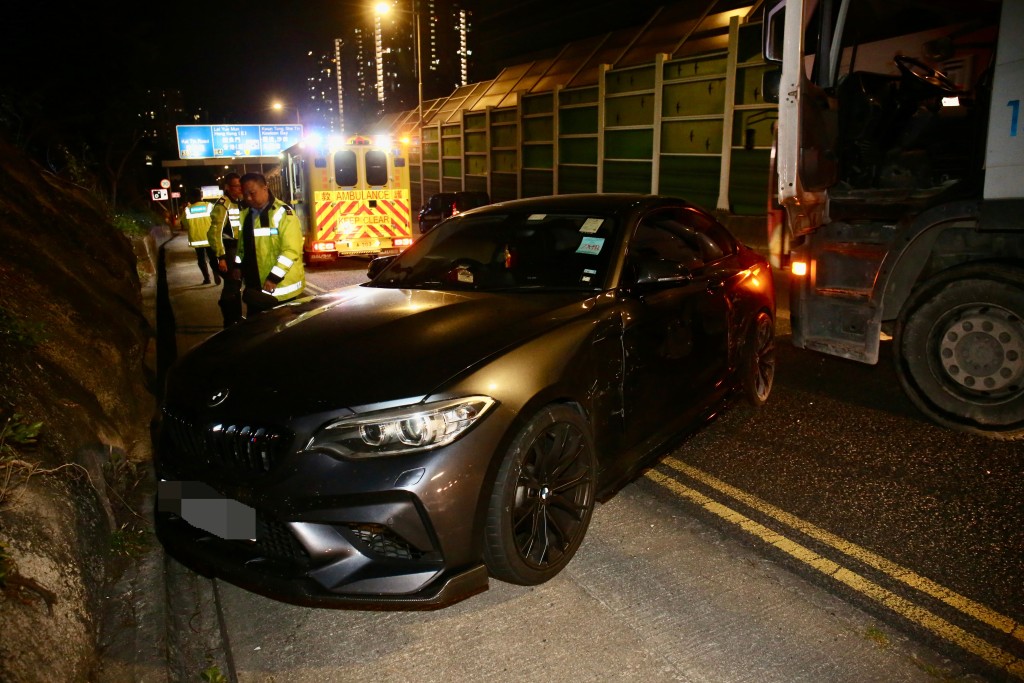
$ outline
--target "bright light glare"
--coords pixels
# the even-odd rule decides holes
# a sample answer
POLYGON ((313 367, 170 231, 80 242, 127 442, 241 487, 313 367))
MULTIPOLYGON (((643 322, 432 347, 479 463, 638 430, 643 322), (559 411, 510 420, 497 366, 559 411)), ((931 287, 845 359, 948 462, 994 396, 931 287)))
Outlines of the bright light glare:
POLYGON ((391 11, 392 7, 391 3, 383 2, 378 2, 375 6, 375 12, 380 15, 387 15, 391 11))
POLYGON ((956 107, 960 106, 959 96, 953 96, 951 97, 942 97, 942 107, 956 107))
POLYGON ((793 261, 791 264, 791 271, 794 276, 805 276, 807 273, 807 263, 802 261, 793 261))
POLYGON ((375 144, 380 147, 386 148, 391 146, 392 139, 390 135, 383 134, 375 137, 375 144))
POLYGON ((328 137, 328 146, 331 150, 342 148, 345 144, 345 138, 342 136, 337 134, 333 134, 328 137))

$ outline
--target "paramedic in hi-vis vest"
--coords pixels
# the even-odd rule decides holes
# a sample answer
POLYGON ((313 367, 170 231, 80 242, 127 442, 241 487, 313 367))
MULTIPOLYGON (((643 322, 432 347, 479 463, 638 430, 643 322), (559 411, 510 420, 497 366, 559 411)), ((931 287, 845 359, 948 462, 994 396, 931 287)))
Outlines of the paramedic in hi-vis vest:
POLYGON ((246 205, 241 214, 242 227, 237 248, 236 265, 244 285, 243 299, 249 316, 274 307, 278 304, 295 298, 303 293, 305 282, 302 255, 304 240, 299 221, 291 207, 271 194, 264 176, 258 173, 247 173, 241 177, 243 193, 246 205))
POLYGON ((224 284, 218 303, 222 313, 224 328, 228 327, 242 320, 241 281, 227 275, 234 264, 237 252, 237 242, 241 227, 242 188, 239 174, 231 172, 224 177, 223 195, 213 204, 212 219, 208 235, 210 246, 216 256, 219 270, 224 276, 224 284))
POLYGON ((203 194, 201 188, 190 188, 188 195, 189 203, 181 213, 181 224, 187 229, 189 246, 195 249, 198 265, 203 276, 203 284, 210 284, 210 275, 207 263, 212 270, 216 283, 220 285, 221 279, 213 252, 209 245, 208 235, 213 207, 212 203, 203 200, 203 194))

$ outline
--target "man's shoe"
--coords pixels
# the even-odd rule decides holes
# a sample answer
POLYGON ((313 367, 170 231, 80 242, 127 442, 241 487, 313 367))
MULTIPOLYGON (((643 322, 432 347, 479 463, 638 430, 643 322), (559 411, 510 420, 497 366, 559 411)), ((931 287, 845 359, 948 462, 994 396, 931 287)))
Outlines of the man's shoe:
POLYGON ((201 284, 210 284, 210 280, 209 278, 205 278, 202 282, 201 284))
POLYGON ((221 276, 217 273, 215 271, 214 276, 214 284, 216 285, 220 285, 222 281, 222 280, 221 276))

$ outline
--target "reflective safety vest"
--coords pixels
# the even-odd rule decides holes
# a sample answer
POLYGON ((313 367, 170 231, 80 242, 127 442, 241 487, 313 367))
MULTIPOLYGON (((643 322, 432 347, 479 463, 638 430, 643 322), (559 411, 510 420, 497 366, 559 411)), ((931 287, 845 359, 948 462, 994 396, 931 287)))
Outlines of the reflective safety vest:
POLYGON ((208 234, 211 223, 213 205, 209 202, 203 201, 187 205, 182 213, 182 223, 188 229, 188 242, 190 247, 200 248, 209 246, 208 234))
MULTIPOLYGON (((275 198, 272 203, 261 212, 255 212, 247 207, 241 211, 241 223, 243 227, 249 214, 253 214, 253 236, 260 283, 270 280, 277 285, 272 295, 281 302, 301 295, 305 287, 304 268, 302 258, 304 239, 300 223, 290 206, 275 198)), ((236 266, 241 268, 244 261, 245 249, 245 229, 239 231, 239 240, 236 258, 236 266)))
POLYGON ((208 235, 209 244, 214 249, 215 255, 219 258, 225 255, 225 249, 223 243, 224 238, 238 240, 241 224, 241 206, 225 195, 218 199, 214 204, 208 235))

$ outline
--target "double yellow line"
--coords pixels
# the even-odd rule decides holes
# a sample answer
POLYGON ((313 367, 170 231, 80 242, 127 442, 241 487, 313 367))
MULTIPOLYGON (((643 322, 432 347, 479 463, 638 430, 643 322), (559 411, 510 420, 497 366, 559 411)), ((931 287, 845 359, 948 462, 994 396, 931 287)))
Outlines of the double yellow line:
MULTIPOLYGON (((913 622, 1017 677, 1024 679, 1024 661, 953 624, 929 611, 805 547, 703 494, 652 468, 646 473, 646 477, 673 492, 826 575, 844 584, 913 622)), ((661 463, 694 480, 734 499, 770 518, 869 566, 910 587, 942 602, 976 620, 1024 642, 1024 625, 987 607, 789 513, 670 456, 661 463)))

